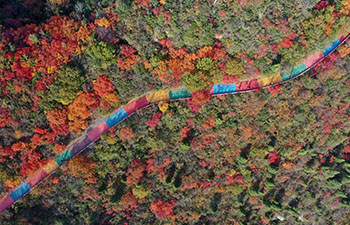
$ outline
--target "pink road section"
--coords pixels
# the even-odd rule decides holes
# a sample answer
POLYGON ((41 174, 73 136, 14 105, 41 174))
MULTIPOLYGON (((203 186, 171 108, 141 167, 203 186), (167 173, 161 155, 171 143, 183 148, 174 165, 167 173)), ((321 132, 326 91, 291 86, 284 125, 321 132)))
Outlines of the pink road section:
POLYGON ((315 54, 309 56, 305 59, 304 64, 307 66, 305 67, 309 67, 313 65, 318 60, 323 57, 323 54, 321 52, 318 52, 314 53, 315 54))
POLYGON ((98 125, 87 133, 88 138, 92 141, 96 141, 101 135, 102 134, 108 130, 109 128, 104 120, 103 122, 98 125))

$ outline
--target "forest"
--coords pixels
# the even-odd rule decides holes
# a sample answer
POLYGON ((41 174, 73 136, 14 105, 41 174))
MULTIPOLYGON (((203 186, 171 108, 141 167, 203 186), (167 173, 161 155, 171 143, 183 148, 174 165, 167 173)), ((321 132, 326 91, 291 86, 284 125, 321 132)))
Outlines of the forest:
POLYGON ((350 73, 350 0, 96 0, 0 0, 0 201, 0 224, 8 225, 47 224, 61 225, 70 224, 115 224, 119 225, 170 224, 206 225, 213 224, 347 224, 350 217, 350 73), (121 120, 111 125, 111 118, 122 110, 126 111, 121 120), (33 181, 39 170, 46 179, 33 181), (91 130, 100 129, 100 135, 91 137, 91 130), (84 136, 92 139, 85 147, 84 136), (143 106, 135 109, 130 102, 143 106), (26 196, 19 195, 24 187, 26 196), (3 207, 6 199, 12 203, 3 207), (222 87, 228 88, 220 93, 222 87))

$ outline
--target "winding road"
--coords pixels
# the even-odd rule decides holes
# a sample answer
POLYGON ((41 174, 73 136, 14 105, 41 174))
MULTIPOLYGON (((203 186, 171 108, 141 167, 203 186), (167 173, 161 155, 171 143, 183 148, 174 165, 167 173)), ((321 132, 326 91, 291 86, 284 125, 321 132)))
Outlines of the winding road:
MULTIPOLYGON (((99 139, 101 135, 130 116, 135 112, 149 105, 162 101, 178 100, 180 99, 191 98, 191 94, 187 89, 183 88, 182 89, 172 90, 164 90, 149 93, 133 100, 124 106, 119 108, 110 116, 106 118, 99 124, 88 128, 84 134, 84 135, 72 142, 65 151, 50 160, 46 165, 39 169, 31 176, 27 178, 25 182, 20 185, 0 200, 0 212, 2 212, 8 208, 28 193, 35 187, 52 174, 61 166, 66 162, 83 151, 92 143, 99 139)), ((281 84, 302 75, 321 62, 347 40, 350 36, 350 34, 342 36, 334 41, 326 48, 324 52, 316 52, 312 55, 308 56, 302 63, 295 67, 287 74, 279 72, 272 76, 253 79, 236 83, 226 84, 216 84, 209 90, 212 96, 223 94, 239 93, 258 90, 264 88, 281 84)))

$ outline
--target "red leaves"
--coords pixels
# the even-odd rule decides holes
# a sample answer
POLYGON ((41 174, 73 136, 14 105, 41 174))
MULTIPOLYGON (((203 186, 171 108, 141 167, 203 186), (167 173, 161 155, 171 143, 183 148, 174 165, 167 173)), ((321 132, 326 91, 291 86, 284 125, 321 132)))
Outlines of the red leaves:
POLYGON ((119 102, 119 100, 117 96, 113 93, 112 92, 115 88, 115 87, 107 76, 99 76, 96 81, 93 81, 93 88, 98 96, 102 97, 103 101, 100 102, 102 107, 106 109, 106 108, 110 108, 112 104, 113 105, 116 106, 119 102))
POLYGON ((326 193, 322 196, 323 201, 324 200, 328 199, 331 195, 331 192, 328 192, 326 193))
POLYGON ((224 59, 226 55, 226 50, 222 45, 220 42, 215 42, 213 46, 205 46, 203 47, 197 51, 196 56, 199 58, 209 57, 213 59, 213 60, 217 60, 224 59))
POLYGON ((110 80, 108 76, 103 75, 98 77, 97 80, 93 81, 93 88, 97 95, 101 97, 102 99, 101 103, 100 101, 101 106, 105 109, 109 108, 112 106, 116 107, 118 105, 119 101, 119 100, 118 96, 113 93, 112 93, 115 88, 115 87, 110 80))
POLYGON ((346 160, 350 160, 350 146, 347 146, 344 150, 344 154, 342 154, 342 157, 346 160))
POLYGON ((265 26, 265 27, 270 29, 274 27, 274 24, 270 22, 266 17, 263 22, 264 22, 263 26, 265 26))
MULTIPOLYGON (((339 198, 335 200, 334 201, 331 205, 333 207, 335 207, 339 204, 340 200, 339 198)), ((331 219, 330 220, 331 222, 331 219)))
POLYGON ((168 202, 163 202, 160 198, 158 201, 151 203, 151 207, 150 208, 153 213, 155 213, 156 217, 161 219, 162 218, 166 217, 170 218, 174 218, 173 211, 174 205, 175 207, 175 202, 172 200, 168 202))
POLYGON ((73 175, 74 177, 83 178, 86 184, 96 184, 98 180, 98 179, 94 174, 96 170, 97 163, 90 158, 85 155, 87 154, 81 154, 76 157, 72 158, 70 162, 67 166, 70 171, 70 175, 73 175))
POLYGON ((161 118, 163 114, 161 113, 154 113, 151 120, 146 121, 146 125, 147 125, 151 128, 155 128, 160 121, 161 118))
POLYGON ((118 66, 119 67, 123 70, 127 70, 132 66, 136 65, 137 63, 137 59, 136 50, 131 47, 132 46, 125 45, 121 45, 121 55, 122 53, 123 57, 120 56, 117 58, 118 66))
POLYGON ((216 123, 216 118, 213 116, 209 116, 207 120, 202 124, 202 127, 205 129, 210 129, 214 127, 215 127, 216 123))
POLYGON ((289 35, 284 37, 283 41, 279 44, 281 46, 279 47, 286 48, 290 48, 293 44, 295 42, 291 41, 295 38, 296 38, 296 33, 294 33, 296 32, 292 33, 289 35))
POLYGON ((185 137, 186 139, 189 134, 190 134, 191 130, 188 126, 186 126, 182 128, 180 133, 180 137, 179 141, 182 142, 182 141, 185 137))
POLYGON ((226 52, 225 48, 214 48, 213 51, 213 57, 212 55, 213 60, 217 60, 222 59, 226 56, 226 52))
POLYGON ((212 133, 214 134, 208 134, 204 136, 201 138, 203 142, 201 143, 206 146, 207 146, 213 143, 216 139, 218 135, 217 133, 212 133))
POLYGON ((343 154, 342 157, 346 160, 350 160, 350 155, 348 154, 343 154))
MULTIPOLYGON (((13 151, 15 150, 11 147, 13 146, 9 147, 8 146, 4 147, 0 146, 0 161, 1 163, 5 162, 8 157, 11 158, 15 157, 17 153, 17 151, 13 151)), ((18 147, 17 148, 18 150, 18 147)))
POLYGON ((124 59, 122 57, 118 57, 117 59, 118 65, 118 67, 122 69, 122 70, 126 70, 130 69, 130 67, 135 65, 137 64, 137 60, 136 55, 131 55, 131 56, 124 59))
POLYGON ((235 76, 225 75, 223 80, 222 83, 225 84, 229 84, 236 83, 238 80, 238 76, 235 76))
POLYGON ((261 44, 258 49, 258 57, 261 58, 267 55, 268 49, 269 51, 269 46, 265 45, 266 44, 261 44))
POLYGON ((281 47, 284 48, 290 48, 292 45, 293 43, 294 42, 289 39, 284 38, 282 42, 280 44, 281 47))
POLYGON ((169 11, 162 11, 161 13, 164 18, 165 24, 170 24, 171 20, 171 15, 169 11))
POLYGON ((273 85, 268 87, 268 91, 273 95, 279 93, 280 89, 280 85, 273 85))
POLYGON ((34 130, 34 132, 42 135, 46 133, 48 131, 45 129, 43 129, 35 127, 33 130, 34 130))
POLYGON ((207 188, 213 185, 214 181, 212 180, 210 181, 203 181, 197 184, 199 186, 197 187, 203 188, 207 188))
POLYGON ((0 128, 3 127, 5 127, 10 120, 12 120, 11 114, 9 109, 5 108, 1 106, 0 107, 0 128))
POLYGON ((328 6, 329 4, 329 2, 327 1, 323 1, 325 0, 321 1, 317 4, 316 4, 315 8, 319 10, 321 10, 328 6))
POLYGON ((93 88, 97 94, 98 95, 102 97, 103 96, 111 92, 115 89, 115 87, 112 83, 108 77, 109 76, 102 75, 104 76, 99 76, 96 81, 93 81, 93 88))
POLYGON ((135 1, 135 3, 141 5, 143 7, 148 9, 149 1, 150 0, 139 0, 135 1))
POLYGON ((189 108, 190 108, 191 112, 198 113, 200 109, 200 108, 203 106, 197 103, 192 103, 194 102, 188 99, 187 101, 186 99, 186 103, 189 108))
POLYGON ((46 163, 46 160, 44 159, 40 159, 42 155, 40 153, 36 152, 23 151, 22 154, 22 160, 20 174, 22 176, 26 176, 34 172, 42 165, 46 163))
POLYGON ((137 168, 136 168, 128 172, 129 175, 128 175, 126 183, 131 186, 135 186, 143 176, 144 167, 143 169, 143 167, 139 167, 137 168))
POLYGON ((14 29, 4 30, 2 37, 3 45, 8 46, 10 45, 15 47, 17 51, 13 52, 8 50, 1 49, 3 53, 3 57, 12 61, 10 70, 4 70, 3 73, 6 74, 6 82, 10 81, 14 79, 21 80, 31 80, 35 73, 39 72, 43 73, 43 78, 36 85, 37 90, 42 91, 46 90, 46 86, 52 83, 52 77, 45 78, 48 74, 52 74, 58 70, 60 66, 70 61, 73 55, 79 55, 85 47, 87 36, 90 36, 90 30, 80 22, 68 19, 65 17, 53 16, 45 23, 38 25, 27 25, 14 30, 14 29), (77 35, 78 29, 85 31, 80 33, 83 35, 77 35))
POLYGON ((276 150, 275 150, 271 152, 270 152, 268 156, 268 160, 270 163, 277 164, 279 163, 281 159, 276 150))
POLYGON ((132 130, 132 128, 128 127, 127 128, 123 128, 120 130, 120 134, 122 141, 128 141, 136 137, 132 130))
POLYGON ((68 113, 66 109, 58 110, 60 109, 53 109, 47 112, 47 118, 52 129, 56 134, 61 135, 67 135, 69 134, 68 117, 68 113))
POLYGON ((51 181, 53 184, 57 184, 58 183, 60 179, 57 177, 52 177, 51 181))
POLYGON ((140 182, 143 177, 143 173, 146 169, 146 166, 138 159, 136 160, 134 160, 131 164, 131 168, 129 168, 126 174, 127 176, 126 183, 131 186, 133 187, 140 182))
POLYGON ((23 67, 23 65, 20 61, 20 58, 15 61, 14 62, 11 67, 13 73, 14 72, 16 74, 17 78, 24 78, 28 80, 31 80, 32 78, 32 72, 31 68, 27 67, 23 67))
POLYGON ((119 203, 119 205, 123 208, 121 209, 128 210, 132 210, 136 208, 137 208, 137 200, 135 196, 134 196, 132 192, 129 192, 127 193, 123 196, 122 197, 119 203))
MULTIPOLYGON (((172 161, 168 158, 163 159, 163 164, 158 166, 154 164, 156 163, 155 162, 154 158, 149 158, 147 161, 146 169, 147 173, 149 173, 156 172, 158 175, 160 179, 165 179, 165 175, 164 170, 171 162, 172 161)), ((155 154, 153 154, 152 157, 155 157, 155 154)), ((158 159, 157 160, 158 162, 158 159)))
POLYGON ((202 105, 206 103, 210 100, 210 91, 208 90, 202 90, 194 92, 192 94, 192 102, 196 104, 202 105))
POLYGON ((160 10, 161 10, 162 7, 157 7, 159 8, 153 8, 152 10, 153 14, 157 16, 158 15, 160 10))
POLYGON ((135 52, 136 54, 136 50, 130 46, 128 45, 120 45, 121 50, 121 54, 122 54, 126 57, 128 57, 134 54, 135 52))
POLYGON ((53 75, 47 75, 49 76, 45 76, 40 79, 35 85, 37 91, 44 91, 48 88, 46 87, 50 85, 55 81, 53 80, 57 77, 53 75))
POLYGON ((322 72, 327 71, 335 67, 335 62, 336 62, 340 56, 339 52, 336 51, 326 57, 323 61, 315 65, 313 71, 322 72))
POLYGON ((344 153, 350 153, 350 146, 348 146, 344 149, 344 153))
POLYGON ((218 13, 220 17, 224 17, 226 15, 226 11, 224 10, 220 10, 218 13))
POLYGON ((181 85, 180 79, 185 72, 192 73, 195 69, 195 63, 198 57, 193 53, 187 53, 185 48, 183 47, 179 49, 175 49, 172 44, 169 38, 163 39, 158 41, 162 46, 168 48, 163 50, 164 53, 170 55, 170 58, 166 60, 159 60, 157 67, 152 70, 152 73, 157 74, 160 80, 172 86, 177 86, 181 85))
POLYGON ((229 185, 235 182, 236 183, 243 183, 244 179, 244 177, 240 174, 235 174, 234 176, 230 176, 226 174, 226 179, 225 184, 228 185, 229 185))
POLYGON ((163 47, 172 48, 173 47, 171 42, 169 38, 163 38, 165 39, 159 40, 159 42, 163 47))
POLYGON ((93 112, 89 111, 97 108, 99 101, 95 93, 80 93, 78 97, 74 99, 73 103, 68 106, 68 117, 70 130, 76 133, 79 131, 88 127, 88 124, 87 119, 91 117, 93 112))
POLYGON ((21 141, 16 143, 15 143, 11 146, 11 150, 14 152, 17 152, 21 150, 26 150, 28 148, 28 144, 21 141))

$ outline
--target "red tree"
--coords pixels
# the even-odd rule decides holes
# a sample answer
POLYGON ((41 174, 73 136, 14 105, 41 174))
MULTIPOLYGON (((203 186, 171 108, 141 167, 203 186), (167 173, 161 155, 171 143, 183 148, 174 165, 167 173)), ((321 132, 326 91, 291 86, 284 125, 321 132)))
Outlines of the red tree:
POLYGON ((175 205, 175 202, 172 200, 168 202, 161 202, 163 201, 159 199, 158 201, 152 203, 151 206, 151 211, 155 214, 157 218, 163 218, 167 216, 168 218, 172 218, 174 217, 173 213, 173 209, 175 205))

